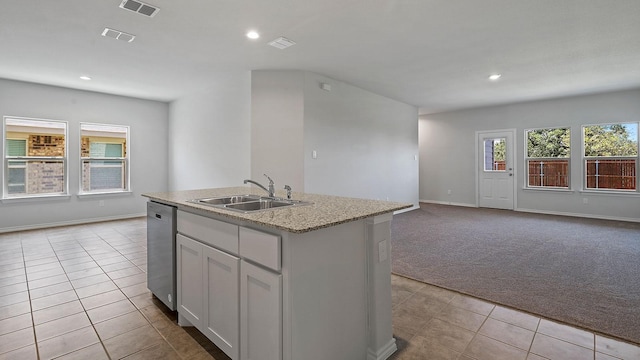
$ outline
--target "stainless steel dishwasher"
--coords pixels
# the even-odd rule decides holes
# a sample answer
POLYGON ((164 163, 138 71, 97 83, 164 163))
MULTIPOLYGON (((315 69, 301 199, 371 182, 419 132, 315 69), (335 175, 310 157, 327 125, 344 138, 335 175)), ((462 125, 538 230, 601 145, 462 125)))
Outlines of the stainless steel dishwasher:
POLYGON ((150 291, 168 307, 175 312, 176 309, 176 260, 175 256, 176 218, 176 208, 171 206, 149 201, 147 207, 147 286, 150 291))

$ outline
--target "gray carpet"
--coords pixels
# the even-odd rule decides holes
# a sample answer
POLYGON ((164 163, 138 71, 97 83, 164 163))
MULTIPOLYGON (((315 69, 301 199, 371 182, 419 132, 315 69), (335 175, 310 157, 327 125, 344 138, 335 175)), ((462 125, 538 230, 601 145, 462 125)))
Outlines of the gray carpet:
POLYGON ((621 222, 523 213, 502 210, 469 208, 421 203, 420 209, 394 216, 392 224, 392 271, 397 274, 464 293, 514 308, 640 344, 640 223, 621 222))

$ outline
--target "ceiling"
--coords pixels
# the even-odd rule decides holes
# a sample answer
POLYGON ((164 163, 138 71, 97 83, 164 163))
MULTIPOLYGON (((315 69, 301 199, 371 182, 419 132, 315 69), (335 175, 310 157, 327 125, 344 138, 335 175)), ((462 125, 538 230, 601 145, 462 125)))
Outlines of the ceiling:
POLYGON ((222 76, 259 69, 291 69, 312 71, 418 107, 424 113, 633 88, 640 88, 640 0, 222 0, 145 0, 161 10, 152 18, 118 8, 122 0, 3 0, 0 15, 0 77, 162 101, 172 101, 222 76), (105 27, 137 35, 131 43, 100 36, 105 27), (268 42, 284 35, 298 44, 284 50, 268 46, 268 42), (262 35, 256 41, 244 36, 252 28, 262 35), (499 81, 491 82, 486 78, 493 73, 503 74, 499 81), (79 80, 80 75, 91 75, 92 81, 79 80))

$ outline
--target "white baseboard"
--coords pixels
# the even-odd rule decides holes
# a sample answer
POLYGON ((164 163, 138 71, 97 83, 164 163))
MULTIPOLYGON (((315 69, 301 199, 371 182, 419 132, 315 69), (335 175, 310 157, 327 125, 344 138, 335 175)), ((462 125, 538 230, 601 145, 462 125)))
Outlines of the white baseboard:
POLYGON ((532 209, 521 208, 517 208, 513 211, 516 211, 530 213, 546 214, 551 215, 567 216, 583 218, 587 218, 605 220, 623 221, 630 222, 640 222, 640 218, 631 218, 610 216, 590 214, 578 213, 565 212, 544 210, 532 209))
POLYGON ((367 360, 386 360, 397 350, 396 339, 392 337, 390 341, 377 351, 373 351, 370 347, 367 351, 367 360))
MULTIPOLYGON (((514 211, 543 214, 565 216, 584 218, 588 218, 606 220, 622 221, 631 222, 640 222, 640 218, 632 218, 611 216, 590 214, 578 213, 565 212, 545 210, 532 209, 522 208, 515 208, 514 211)), ((461 203, 448 202, 444 201, 424 200, 418 200, 421 202, 434 204, 447 205, 478 208, 475 204, 461 203)))
POLYGON ((420 208, 419 205, 415 205, 410 208, 399 210, 394 212, 394 215, 400 214, 406 212, 415 210, 420 208))
POLYGON ((458 206, 465 207, 471 207, 475 208, 479 207, 476 204, 464 203, 451 202, 443 201, 428 200, 424 200, 420 199, 419 202, 435 204, 446 205, 458 206))
POLYGON ((32 230, 55 227, 64 226, 76 225, 108 221, 119 220, 141 217, 146 217, 146 213, 142 213, 140 214, 130 214, 113 216, 96 218, 82 219, 58 222, 38 224, 33 224, 21 226, 10 227, 0 228, 0 233, 6 233, 19 231, 32 230))

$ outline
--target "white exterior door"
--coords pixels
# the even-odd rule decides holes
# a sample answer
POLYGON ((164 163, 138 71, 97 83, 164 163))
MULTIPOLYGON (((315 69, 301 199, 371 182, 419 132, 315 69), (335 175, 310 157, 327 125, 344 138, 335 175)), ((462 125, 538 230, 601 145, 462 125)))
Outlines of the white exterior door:
POLYGON ((506 209, 514 210, 514 205, 515 183, 514 178, 515 158, 514 154, 515 150, 514 142, 515 134, 515 130, 504 130, 493 132, 477 132, 478 152, 478 207, 506 209))

